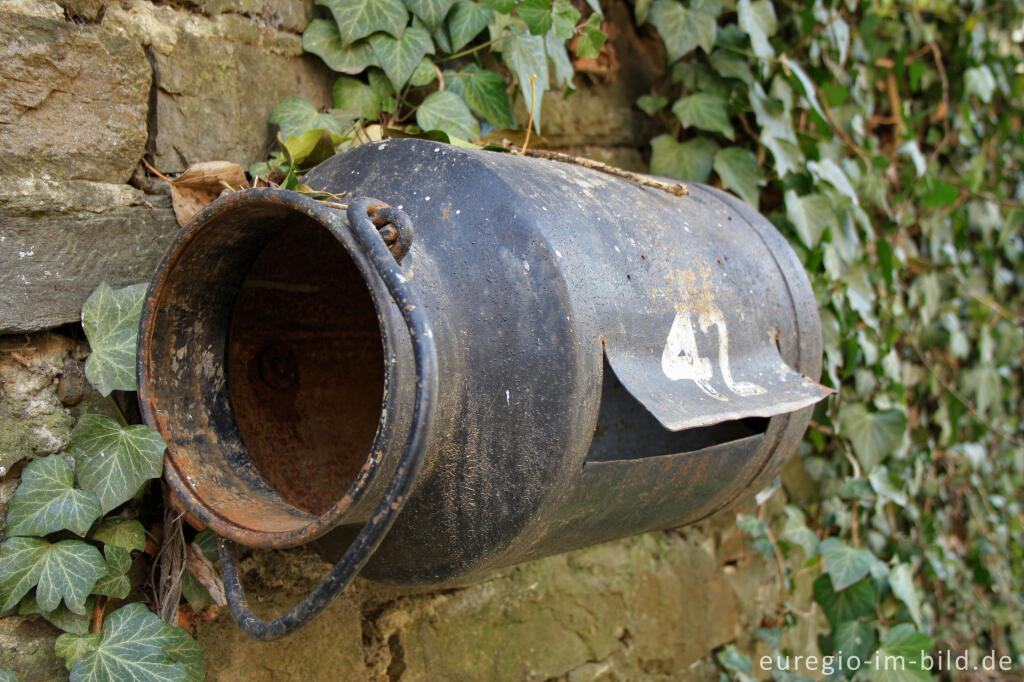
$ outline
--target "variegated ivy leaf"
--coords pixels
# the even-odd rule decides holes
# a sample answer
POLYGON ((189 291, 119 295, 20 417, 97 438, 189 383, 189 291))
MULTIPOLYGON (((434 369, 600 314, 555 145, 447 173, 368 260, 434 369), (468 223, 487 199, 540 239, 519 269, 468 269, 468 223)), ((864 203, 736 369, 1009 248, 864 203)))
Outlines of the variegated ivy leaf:
POLYGON ((335 113, 320 113, 313 104, 302 98, 291 97, 283 100, 270 114, 269 121, 279 127, 282 137, 286 139, 311 131, 325 129, 335 135, 344 135, 347 130, 350 121, 335 113))
POLYGON ((448 27, 452 51, 458 51, 474 38, 490 24, 494 17, 494 11, 482 3, 465 0, 461 0, 456 5, 448 20, 448 27))
POLYGON ((102 520, 90 536, 94 540, 101 542, 106 545, 119 547, 130 551, 135 550, 145 550, 146 536, 145 529, 139 521, 120 517, 111 517, 102 520))
POLYGON ((718 150, 718 145, 710 139, 703 137, 695 137, 685 143, 679 143, 671 135, 663 134, 651 139, 652 153, 650 167, 652 174, 705 183, 709 180, 715 154, 718 150))
POLYGON ((755 54, 764 59, 770 59, 775 56, 775 52, 768 39, 776 33, 778 26, 773 4, 768 0, 739 0, 738 7, 738 25, 750 38, 752 48, 755 54))
POLYGON ((430 29, 436 29, 444 20, 455 1, 456 0, 405 0, 405 3, 415 16, 423 22, 430 29))
POLYGON ((693 127, 707 131, 720 133, 730 140, 734 140, 735 132, 730 121, 730 115, 726 98, 718 95, 707 93, 697 93, 677 100, 673 106, 672 110, 684 127, 693 127))
POLYGON ((467 68, 468 76, 456 78, 463 86, 464 97, 469 106, 498 129, 514 129, 516 125, 512 112, 505 81, 500 75, 492 71, 481 69, 474 70, 467 68))
POLYGON ((550 87, 548 64, 544 37, 525 32, 513 34, 504 41, 503 56, 505 63, 516 76, 519 82, 527 112, 533 111, 534 129, 539 133, 541 129, 540 123, 543 93, 550 87), (535 79, 531 86, 531 78, 535 75, 535 79))
POLYGON ((741 147, 729 147, 716 152, 713 164, 714 169, 721 179, 724 187, 733 191, 749 204, 756 208, 759 203, 759 186, 764 185, 766 181, 764 172, 751 152, 741 147))
POLYGON ((135 371, 137 335, 143 301, 148 287, 146 283, 138 284, 115 290, 103 281, 82 306, 82 324, 92 351, 86 363, 86 376, 90 382, 102 395, 107 396, 114 390, 137 390, 136 369, 135 371))
POLYGON ((106 571, 106 563, 96 548, 84 542, 75 540, 65 540, 52 544, 40 538, 12 537, 0 544, 0 612, 13 608, 32 587, 36 587, 36 600, 40 609, 44 611, 52 611, 63 601, 71 611, 80 614, 85 612, 84 602, 96 582, 106 571))
POLYGON ((665 45, 670 62, 679 59, 698 47, 702 48, 706 53, 710 53, 714 45, 716 36, 716 15, 702 9, 707 3, 692 3, 687 7, 677 0, 655 0, 650 9, 648 19, 657 29, 665 45))
POLYGON ((39 607, 34 592, 30 592, 21 600, 18 610, 19 615, 39 615, 49 622, 63 631, 78 634, 84 634, 88 633, 93 608, 96 600, 96 596, 91 596, 86 600, 83 614, 76 614, 70 610, 63 604, 50 611, 45 611, 39 607))
POLYGON ((6 532, 8 536, 41 536, 61 530, 68 529, 83 537, 92 524, 101 514, 100 501, 94 492, 74 488, 74 475, 68 460, 62 455, 57 454, 34 460, 25 466, 20 483, 9 503, 9 507, 6 532))
POLYGON ((305 51, 318 55, 331 69, 337 72, 355 75, 360 73, 370 66, 377 66, 378 62, 368 41, 362 40, 349 44, 343 42, 336 22, 324 19, 314 19, 307 26, 303 33, 303 47, 305 51))
POLYGON ((73 635, 62 635, 58 640, 58 655, 74 659, 70 677, 73 682, 106 682, 110 680, 134 680, 148 682, 189 682, 203 679, 204 674, 199 647, 184 631, 166 624, 140 603, 130 603, 113 612, 105 619, 101 634, 77 638, 73 635))
POLYGON ((72 432, 67 449, 76 461, 76 469, 80 485, 98 496, 104 514, 133 497, 145 481, 162 476, 163 456, 166 445, 164 440, 154 429, 141 425, 123 427, 109 417, 93 414, 85 414, 79 421, 72 432))
POLYGON ((453 92, 447 90, 433 93, 426 97, 416 112, 417 125, 424 130, 441 130, 449 135, 466 140, 477 140, 480 136, 479 123, 459 96, 453 92))
POLYGON ((130 551, 120 547, 112 546, 105 546, 104 551, 107 567, 106 573, 98 580, 92 589, 92 593, 120 599, 126 598, 131 589, 130 580, 126 574, 131 567, 132 563, 130 551))
POLYGON ((397 93, 407 82, 426 54, 433 54, 434 48, 432 40, 428 32, 420 26, 409 26, 399 39, 382 33, 376 33, 369 38, 369 42, 380 65, 397 93))
POLYGON ((383 32, 395 37, 401 37, 408 20, 408 13, 402 0, 317 0, 317 4, 325 6, 331 10, 343 44, 348 45, 359 39, 378 32, 383 32))
POLYGON ((59 657, 64 659, 66 668, 70 671, 77 660, 85 654, 95 650, 99 644, 101 637, 100 633, 90 633, 86 632, 79 633, 75 632, 60 635, 55 642, 55 654, 59 657))

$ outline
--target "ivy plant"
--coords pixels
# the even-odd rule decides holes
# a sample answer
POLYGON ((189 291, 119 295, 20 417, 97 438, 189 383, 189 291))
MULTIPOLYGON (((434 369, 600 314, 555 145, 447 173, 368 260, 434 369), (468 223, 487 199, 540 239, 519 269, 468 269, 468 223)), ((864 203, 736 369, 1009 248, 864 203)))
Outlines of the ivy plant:
POLYGON ((518 127, 512 105, 520 97, 537 133, 541 131, 543 94, 552 88, 572 92, 574 69, 567 43, 572 42, 575 57, 597 57, 607 37, 601 30, 603 16, 596 0, 580 9, 568 0, 317 0, 330 15, 312 20, 303 33, 303 46, 339 74, 333 90, 333 108, 324 113, 302 98, 286 98, 272 113, 269 121, 280 128, 279 151, 267 162, 254 165, 249 172, 264 179, 276 171, 282 187, 298 188, 297 172, 308 169, 339 150, 364 141, 369 125, 409 135, 434 130, 439 140, 463 144, 518 127))
MULTIPOLYGON (((101 632, 90 633, 98 598, 124 600, 131 592, 130 572, 134 555, 146 547, 146 532, 139 520, 118 514, 123 505, 137 496, 148 480, 162 476, 164 441, 158 433, 143 425, 129 425, 99 414, 84 414, 74 427, 66 451, 30 461, 21 468, 20 481, 11 498, 0 548, 0 611, 18 610, 21 615, 37 614, 65 632, 57 639, 56 654, 65 659, 72 680, 178 680, 190 682, 204 679, 200 648, 186 631, 162 622, 141 603, 130 602, 105 616, 101 632)), ((101 394, 135 390, 135 346, 145 284, 114 290, 104 282, 83 306, 83 326, 93 351, 86 363, 86 375, 101 394)), ((17 679, 3 670, 8 679, 17 679)))

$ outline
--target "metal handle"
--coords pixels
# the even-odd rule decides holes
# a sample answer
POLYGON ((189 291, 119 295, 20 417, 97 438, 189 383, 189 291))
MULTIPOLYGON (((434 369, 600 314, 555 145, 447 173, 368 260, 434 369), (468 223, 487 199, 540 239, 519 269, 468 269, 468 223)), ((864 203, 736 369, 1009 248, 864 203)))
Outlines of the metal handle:
POLYGON ((406 501, 407 495, 419 473, 433 423, 437 382, 437 354, 430 325, 415 293, 395 262, 403 255, 412 239, 411 221, 404 212, 373 199, 361 198, 350 203, 347 210, 349 224, 356 240, 381 278, 407 325, 414 354, 417 381, 413 420, 405 447, 389 486, 370 518, 325 579, 302 601, 282 616, 266 622, 255 616, 249 607, 239 577, 233 542, 220 538, 219 551, 227 600, 233 619, 246 634, 265 641, 281 638, 304 625, 323 610, 351 581, 377 549, 406 501), (389 250, 382 235, 371 221, 370 216, 396 226, 404 248, 400 255, 389 250))

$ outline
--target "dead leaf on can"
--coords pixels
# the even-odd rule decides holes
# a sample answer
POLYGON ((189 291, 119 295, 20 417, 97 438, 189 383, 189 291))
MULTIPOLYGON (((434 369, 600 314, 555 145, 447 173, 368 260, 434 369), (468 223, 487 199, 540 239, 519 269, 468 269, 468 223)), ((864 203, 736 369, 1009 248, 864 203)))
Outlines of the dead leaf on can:
POLYGON ((242 165, 225 161, 210 161, 192 165, 177 177, 170 181, 172 204, 177 221, 182 227, 197 212, 215 199, 226 189, 237 190, 247 187, 247 181, 242 165))

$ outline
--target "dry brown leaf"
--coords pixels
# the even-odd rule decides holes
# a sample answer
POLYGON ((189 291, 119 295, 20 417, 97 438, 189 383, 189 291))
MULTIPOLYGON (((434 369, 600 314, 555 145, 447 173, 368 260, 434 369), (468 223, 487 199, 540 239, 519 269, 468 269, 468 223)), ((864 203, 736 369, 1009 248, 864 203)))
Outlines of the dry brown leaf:
POLYGON ((192 165, 178 177, 170 181, 172 204, 179 225, 183 226, 193 215, 215 199, 229 186, 233 191, 247 186, 247 180, 243 168, 238 164, 225 161, 210 161, 192 165))
POLYGON ((186 570, 194 576, 206 589, 216 604, 222 606, 226 605, 225 589, 223 582, 212 563, 205 557, 200 547, 194 543, 189 543, 186 552, 186 570))

